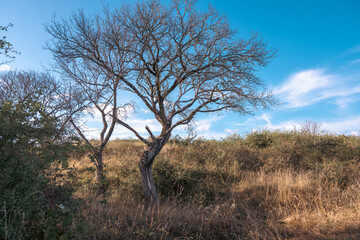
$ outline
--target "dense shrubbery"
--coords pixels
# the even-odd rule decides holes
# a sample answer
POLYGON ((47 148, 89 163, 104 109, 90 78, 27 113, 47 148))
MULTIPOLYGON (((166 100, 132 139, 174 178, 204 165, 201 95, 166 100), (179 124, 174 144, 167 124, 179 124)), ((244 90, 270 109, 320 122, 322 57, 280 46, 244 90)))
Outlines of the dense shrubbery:
MULTIPOLYGON (((330 134, 320 135, 316 135, 293 131, 294 132, 286 132, 274 131, 276 132, 254 133, 245 139, 250 142, 248 144, 252 149, 255 144, 251 141, 254 139, 257 144, 259 138, 264 138, 272 144, 267 147, 257 150, 261 157, 260 161, 262 166, 265 170, 273 171, 282 168, 291 168, 297 170, 312 170, 318 172, 330 163, 335 164, 339 164, 345 167, 351 162, 357 162, 360 155, 359 137, 342 135, 340 136, 330 134), (256 138, 252 138, 255 134, 256 138)), ((348 166, 349 169, 357 170, 357 166, 348 166)))
POLYGON ((61 201, 69 200, 70 195, 59 186, 55 187, 47 176, 50 171, 50 164, 56 162, 62 162, 64 166, 67 161, 67 153, 73 146, 66 139, 57 119, 43 110, 37 98, 40 94, 35 93, 24 99, 17 99, 0 102, 0 196, 1 211, 0 216, 0 238, 11 239, 37 239, 56 237, 67 229, 66 224, 62 225, 64 219, 58 206, 61 201))

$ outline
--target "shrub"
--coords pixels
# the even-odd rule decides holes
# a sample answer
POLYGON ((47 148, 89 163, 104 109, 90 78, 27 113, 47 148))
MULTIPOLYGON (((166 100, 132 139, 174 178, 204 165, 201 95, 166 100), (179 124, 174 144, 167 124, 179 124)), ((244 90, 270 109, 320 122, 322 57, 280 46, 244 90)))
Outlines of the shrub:
POLYGON ((66 165, 67 157, 67 153, 71 148, 71 143, 66 141, 57 119, 42 110, 37 98, 37 94, 23 101, 4 101, 0 102, 0 168, 1 173, 0 178, 0 204, 2 208, 0 215, 0 238, 11 239, 29 239, 58 237, 61 233, 66 231, 67 225, 58 226, 64 219, 62 214, 56 203, 50 200, 53 195, 49 189, 54 189, 49 180, 45 175, 47 169, 49 169, 51 163, 58 161, 66 165))
POLYGON ((260 131, 255 131, 250 134, 247 135, 245 141, 248 146, 255 148, 266 148, 272 145, 272 135, 270 131, 268 130, 264 130, 260 131))

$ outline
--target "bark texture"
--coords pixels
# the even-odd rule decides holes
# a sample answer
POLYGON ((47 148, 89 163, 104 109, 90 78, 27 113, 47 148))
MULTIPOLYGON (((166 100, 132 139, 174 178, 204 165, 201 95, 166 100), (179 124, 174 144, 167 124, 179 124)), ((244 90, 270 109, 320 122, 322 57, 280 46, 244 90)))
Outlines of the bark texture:
POLYGON ((102 149, 97 153, 95 155, 95 163, 94 161, 96 168, 96 182, 98 186, 98 194, 104 194, 106 190, 106 187, 104 183, 104 177, 103 170, 104 166, 103 161, 103 151, 102 149))
POLYGON ((156 140, 148 145, 147 149, 143 153, 140 159, 139 164, 139 168, 141 176, 142 182, 143 194, 149 201, 151 205, 159 205, 160 203, 154 180, 152 173, 152 169, 153 163, 156 157, 160 152, 163 146, 166 144, 170 137, 170 133, 168 135, 156 140))
POLYGON ((98 161, 96 165, 96 183, 98 184, 102 184, 104 178, 103 173, 103 163, 102 161, 98 161))

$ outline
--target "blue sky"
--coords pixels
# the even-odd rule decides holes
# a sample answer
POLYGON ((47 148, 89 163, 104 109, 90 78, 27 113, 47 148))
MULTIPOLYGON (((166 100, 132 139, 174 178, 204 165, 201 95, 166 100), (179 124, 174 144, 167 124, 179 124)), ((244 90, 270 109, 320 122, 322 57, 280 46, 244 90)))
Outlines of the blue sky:
MULTIPOLYGON (((205 9, 210 4, 222 14, 227 16, 232 27, 238 30, 240 36, 247 36, 256 31, 273 48, 278 50, 278 56, 265 68, 260 70, 259 75, 283 104, 270 110, 261 111, 249 116, 241 116, 231 113, 204 115, 199 115, 195 122, 199 136, 210 138, 220 138, 234 132, 241 134, 260 129, 299 129, 303 121, 310 120, 321 123, 323 128, 334 133, 360 135, 360 1, 355 0, 277 1, 255 0, 251 1, 229 0, 225 1, 215 0, 208 1, 200 0, 197 4, 198 9, 205 9)), ((0 66, 0 70, 16 69, 23 70, 33 69, 41 71, 45 67, 49 67, 52 61, 50 53, 42 47, 50 37, 44 30, 43 24, 48 23, 54 14, 59 18, 66 18, 73 12, 80 8, 90 14, 102 11, 102 5, 118 6, 125 1, 67 0, 56 1, 42 0, 13 0, 0 2, 0 25, 15 24, 7 33, 8 39, 20 53, 12 63, 0 66)), ((128 122, 145 135, 145 124, 154 129, 160 128, 144 107, 140 106, 128 115, 128 122)), ((98 121, 96 117, 87 119, 88 135, 96 136, 98 121)), ((114 137, 131 137, 132 135, 124 129, 117 127, 114 137)), ((177 129, 174 134, 184 135, 183 129, 177 129)))

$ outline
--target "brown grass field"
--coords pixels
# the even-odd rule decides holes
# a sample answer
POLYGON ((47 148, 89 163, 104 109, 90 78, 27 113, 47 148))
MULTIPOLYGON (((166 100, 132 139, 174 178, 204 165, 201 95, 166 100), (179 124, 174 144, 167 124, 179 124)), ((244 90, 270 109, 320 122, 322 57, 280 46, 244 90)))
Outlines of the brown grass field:
POLYGON ((245 138, 234 135, 220 141, 210 140, 196 140, 192 142, 184 140, 173 140, 164 148, 154 164, 153 173, 161 199, 161 205, 158 209, 146 207, 146 202, 143 198, 137 163, 143 146, 140 142, 132 140, 117 140, 109 142, 104 157, 107 192, 99 196, 94 183, 95 169, 85 152, 74 154, 70 160, 70 167, 53 176, 60 188, 73 188, 72 198, 76 204, 72 202, 62 202, 64 214, 71 214, 72 235, 63 238, 88 239, 360 239, 360 137, 325 135, 314 135, 297 132, 276 132, 260 131, 249 135, 245 138))

